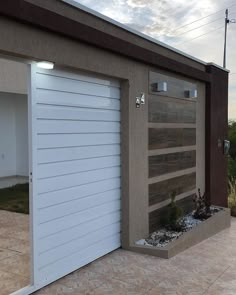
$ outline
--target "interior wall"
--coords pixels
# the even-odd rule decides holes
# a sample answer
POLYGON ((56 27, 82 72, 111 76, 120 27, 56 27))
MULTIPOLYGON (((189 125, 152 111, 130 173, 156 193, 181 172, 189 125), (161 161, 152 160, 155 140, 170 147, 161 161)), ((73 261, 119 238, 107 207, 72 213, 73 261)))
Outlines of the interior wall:
POLYGON ((0 138, 1 136, 0 145, 0 177, 4 177, 16 175, 21 176, 28 176, 28 134, 27 101, 27 96, 25 95, 0 92, 0 138))
POLYGON ((15 113, 16 135, 16 175, 24 176, 28 176, 29 173, 28 170, 28 127, 27 96, 25 95, 17 95, 17 98, 15 98, 15 113))
POLYGON ((0 91, 3 92, 22 94, 27 94, 27 66, 23 63, 18 62, 10 60, 0 58, 0 91))
POLYGON ((5 93, 0 93, 0 139, 1 137, 0 144, 0 177, 4 177, 14 175, 16 174, 16 135, 15 137, 16 131, 15 114, 14 105, 14 101, 11 94, 5 93))

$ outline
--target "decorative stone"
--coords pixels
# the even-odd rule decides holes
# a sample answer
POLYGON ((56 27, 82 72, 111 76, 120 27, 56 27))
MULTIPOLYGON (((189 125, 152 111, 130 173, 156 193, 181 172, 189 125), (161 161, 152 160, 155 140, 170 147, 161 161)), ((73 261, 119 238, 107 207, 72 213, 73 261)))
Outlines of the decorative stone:
POLYGON ((180 222, 183 226, 182 231, 179 232, 173 231, 163 228, 150 234, 150 236, 145 239, 144 238, 136 242, 132 249, 134 251, 140 252, 145 254, 149 254, 164 258, 169 258, 190 247, 213 235, 226 228, 230 226, 230 209, 221 207, 211 206, 210 211, 211 215, 208 219, 204 220, 195 219, 191 213, 181 218, 180 222))

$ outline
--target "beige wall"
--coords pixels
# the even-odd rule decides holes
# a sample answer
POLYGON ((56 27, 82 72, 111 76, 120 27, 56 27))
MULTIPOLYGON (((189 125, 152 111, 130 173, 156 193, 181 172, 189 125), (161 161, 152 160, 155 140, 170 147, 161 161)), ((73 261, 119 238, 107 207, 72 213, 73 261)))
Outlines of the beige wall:
POLYGON ((27 66, 24 64, 0 58, 0 92, 17 93, 22 94, 26 94, 27 92, 27 66))
POLYGON ((201 193, 205 193, 205 100, 206 102, 205 93, 205 87, 204 83, 197 83, 198 95, 196 108, 197 114, 196 123, 197 127, 196 134, 197 144, 196 165, 196 189, 200 188, 201 192, 201 193))

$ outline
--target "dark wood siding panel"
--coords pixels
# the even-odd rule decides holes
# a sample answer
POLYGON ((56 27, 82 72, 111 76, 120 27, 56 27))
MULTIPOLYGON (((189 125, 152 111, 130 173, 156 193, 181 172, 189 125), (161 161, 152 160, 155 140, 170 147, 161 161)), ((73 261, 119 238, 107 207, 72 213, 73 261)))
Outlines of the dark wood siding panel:
POLYGON ((196 100, 196 98, 188 98, 187 93, 188 91, 197 89, 197 88, 196 84, 191 83, 187 81, 175 78, 168 75, 164 75, 159 73, 151 72, 149 74, 149 92, 152 94, 160 96, 171 97, 183 99, 184 98, 190 100, 196 100), (159 82, 160 83, 166 82, 167 84, 167 91, 163 92, 156 92, 155 89, 155 84, 159 82))
POLYGON ((195 102, 177 99, 171 99, 155 96, 149 95, 149 122, 154 123, 189 123, 193 124, 196 123, 196 104, 195 102))
POLYGON ((228 138, 228 73, 212 65, 209 66, 207 66, 207 71, 212 74, 212 84, 207 84, 206 91, 206 193, 212 204, 226 207, 228 206, 227 197, 228 193, 227 191, 228 187, 227 180, 227 155, 223 155, 223 140, 228 138))
POLYGON ((197 166, 196 165, 196 151, 188 151, 184 152, 174 153, 155 156, 150 156, 149 159, 149 177, 153 177, 185 169, 193 167, 197 166))
MULTIPOLYGON (((168 207, 166 205, 165 207, 158 209, 150 213, 149 214, 149 233, 151 233, 160 228, 163 226, 163 220, 165 217, 168 211, 168 207)), ((183 209, 183 213, 186 214, 190 212, 194 209, 194 205, 193 200, 194 195, 191 195, 178 201, 177 202, 178 206, 179 206, 183 209)))
POLYGON ((195 189, 196 185, 196 173, 193 173, 189 174, 177 177, 149 185, 149 206, 153 205, 166 200, 170 198, 171 194, 171 193, 175 192, 177 196, 178 195, 192 190, 195 189))
POLYGON ((149 150, 167 148, 176 147, 189 146, 196 145, 196 129, 194 128, 149 128, 149 150))

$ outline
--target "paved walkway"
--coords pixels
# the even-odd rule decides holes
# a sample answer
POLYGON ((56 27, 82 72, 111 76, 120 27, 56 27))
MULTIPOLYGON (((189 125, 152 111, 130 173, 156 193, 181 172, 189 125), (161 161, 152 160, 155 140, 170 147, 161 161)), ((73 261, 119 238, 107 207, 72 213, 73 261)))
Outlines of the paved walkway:
POLYGON ((171 259, 166 260, 134 253, 122 250, 118 250, 100 259, 64 278, 35 294, 40 295, 145 295, 202 295, 236 295, 236 219, 232 219, 232 227, 191 248, 171 259))
MULTIPOLYGON (((171 259, 166 260, 122 250, 118 250, 108 255, 73 273, 36 293, 36 295, 145 295, 236 295, 236 218, 234 218, 230 229, 225 230, 211 238, 191 248, 171 259)), ((23 287, 29 283, 28 230, 28 216, 4 211, 0 211, 0 295, 7 295, 11 292, 23 287)))
POLYGON ((29 285, 30 281, 30 272, 29 241, 29 216, 24 214, 16 213, 0 210, 0 294, 5 295, 29 285))

